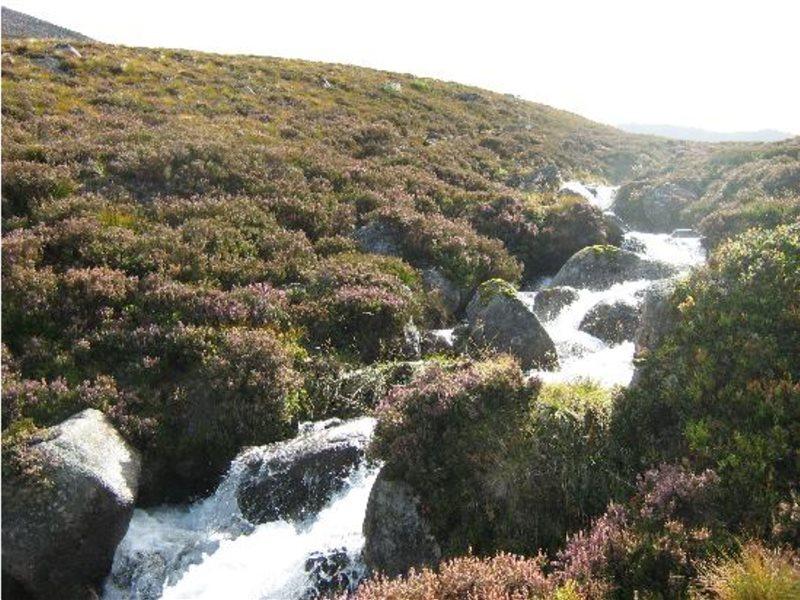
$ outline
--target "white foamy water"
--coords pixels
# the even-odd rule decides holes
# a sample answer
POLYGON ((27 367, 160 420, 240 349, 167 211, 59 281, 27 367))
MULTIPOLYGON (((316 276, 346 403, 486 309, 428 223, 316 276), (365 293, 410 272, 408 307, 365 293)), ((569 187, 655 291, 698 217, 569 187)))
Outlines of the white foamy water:
MULTIPOLYGON (((627 341, 620 344, 610 345, 579 329, 579 325, 588 312, 600 302, 610 303, 621 302, 635 306, 641 305, 645 291, 655 282, 647 280, 635 280, 620 283, 601 291, 579 289, 577 299, 563 309, 552 319, 542 323, 555 344, 559 360, 559 369, 555 371, 532 371, 544 381, 561 382, 579 379, 592 379, 605 386, 628 385, 633 374, 634 342, 627 341)), ((705 261, 706 255, 700 237, 673 237, 669 234, 657 234, 631 231, 626 233, 623 245, 645 258, 661 261, 677 267, 681 274, 705 261)), ((565 183, 563 187, 583 196, 592 204, 609 213, 617 188, 603 185, 585 185, 580 182, 573 181, 565 183)), ((532 307, 537 292, 519 292, 520 298, 532 307)), ((545 289, 549 282, 544 280, 539 289, 545 289)))
POLYGON ((162 598, 166 600, 197 599, 215 600, 221 598, 250 599, 289 599, 302 597, 309 587, 310 582, 304 564, 314 552, 326 553, 343 549, 352 562, 360 566, 360 555, 364 542, 362 526, 370 491, 377 475, 377 469, 362 467, 352 475, 344 492, 340 494, 308 524, 297 526, 286 521, 278 521, 256 526, 252 533, 222 541, 215 552, 204 556, 200 563, 190 566, 179 580, 165 589, 162 598))
MULTIPOLYGON (((354 581, 363 575, 363 565, 360 557, 364 541, 362 527, 368 497, 378 471, 378 466, 362 463, 350 473, 341 492, 335 495, 320 512, 303 522, 281 520, 253 525, 242 516, 236 497, 239 482, 246 470, 246 461, 241 457, 261 449, 253 448, 233 462, 229 471, 216 491, 208 498, 187 506, 135 510, 128 532, 116 550, 112 572, 105 583, 103 600, 207 599, 254 600, 287 600, 305 597, 313 585, 306 568, 306 561, 315 556, 336 552, 340 559, 346 557, 348 574, 354 581)), ((363 418, 346 422, 335 429, 342 435, 371 435, 375 419, 363 418)))

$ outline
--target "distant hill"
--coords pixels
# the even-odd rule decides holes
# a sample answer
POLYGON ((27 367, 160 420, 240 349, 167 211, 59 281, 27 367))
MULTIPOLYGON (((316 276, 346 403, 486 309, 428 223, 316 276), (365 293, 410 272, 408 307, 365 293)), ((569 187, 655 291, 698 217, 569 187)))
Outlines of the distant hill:
POLYGON ((717 132, 696 128, 667 125, 641 124, 630 123, 617 126, 622 130, 631 133, 656 135, 679 140, 710 142, 771 142, 784 140, 793 137, 790 133, 769 129, 764 129, 755 131, 733 132, 717 132))
POLYGON ((85 41, 93 41, 89 37, 82 34, 2 6, 2 38, 34 38, 65 39, 85 41))

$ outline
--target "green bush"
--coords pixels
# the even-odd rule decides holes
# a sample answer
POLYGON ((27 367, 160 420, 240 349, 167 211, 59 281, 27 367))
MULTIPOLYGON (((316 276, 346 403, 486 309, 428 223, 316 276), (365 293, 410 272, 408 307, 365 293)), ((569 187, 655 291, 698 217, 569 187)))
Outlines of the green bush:
POLYGON ((419 312, 420 278, 413 269, 398 259, 373 255, 351 254, 337 254, 323 260, 305 276, 307 282, 292 294, 293 313, 308 331, 311 343, 349 352, 365 361, 396 354, 402 345, 404 328, 419 312))
POLYGON ((534 387, 525 382, 518 365, 507 356, 481 362, 465 362, 452 365, 432 365, 420 373, 410 384, 393 388, 379 406, 377 427, 371 452, 386 463, 385 468, 389 478, 404 480, 420 493, 434 533, 447 554, 459 554, 471 547, 477 552, 492 552, 497 546, 498 529, 507 521, 507 502, 512 482, 502 470, 509 445, 522 435, 518 424, 524 419, 534 387))
POLYGON ((458 220, 452 220, 438 214, 422 214, 405 207, 395 207, 381 208, 371 216, 371 221, 384 227, 399 243, 403 258, 415 266, 439 266, 448 278, 468 290, 472 290, 480 283, 492 278, 499 278, 514 282, 519 280, 521 273, 519 265, 506 251, 501 242, 477 234, 468 223, 458 220))
POLYGON ((672 297, 681 317, 675 328, 645 360, 638 383, 624 394, 614 412, 615 443, 631 473, 664 460, 686 459, 696 468, 714 468, 721 477, 723 490, 721 509, 732 528, 763 536, 770 529, 773 507, 787 498, 800 480, 800 350, 800 227, 794 224, 769 231, 754 230, 718 248, 707 267, 694 274, 672 297))
POLYGON ((407 385, 395 387, 380 404, 373 453, 386 462, 387 476, 407 481, 420 495, 434 532, 447 554, 456 555, 470 548, 480 554, 501 550, 526 553, 558 548, 568 533, 588 524, 591 517, 602 512, 608 502, 610 474, 607 463, 607 418, 610 405, 610 393, 589 383, 570 385, 540 385, 525 382, 517 364, 506 356, 482 361, 428 366, 407 385))

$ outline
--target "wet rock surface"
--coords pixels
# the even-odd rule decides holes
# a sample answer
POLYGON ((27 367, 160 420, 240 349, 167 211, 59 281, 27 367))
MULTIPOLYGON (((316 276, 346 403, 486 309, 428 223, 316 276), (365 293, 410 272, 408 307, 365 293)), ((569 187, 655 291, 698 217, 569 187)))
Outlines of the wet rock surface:
POLYGON ((538 318, 545 321, 551 320, 558 316, 562 309, 573 302, 578 298, 578 291, 572 287, 562 286, 557 286, 544 289, 538 292, 534 298, 533 311, 538 318))
POLYGON ((252 523, 261 523, 278 519, 301 520, 319 511, 334 495, 345 487, 347 477, 363 458, 368 438, 363 432, 345 427, 339 419, 332 419, 325 422, 311 424, 300 431, 300 435, 293 439, 247 450, 237 458, 245 467, 239 480, 236 496, 243 516, 252 523))
POLYGON ((579 328, 610 345, 618 344, 627 341, 633 340, 639 324, 640 316, 640 307, 625 302, 619 301, 614 303, 602 302, 594 307, 585 315, 580 324, 579 328))
POLYGON ((4 576, 13 579, 35 598, 95 598, 94 588, 110 570, 115 549, 127 530, 138 489, 141 462, 138 453, 127 444, 102 413, 88 408, 60 424, 33 436, 24 450, 28 460, 37 465, 37 475, 4 482, 2 491, 3 513, 2 543, 4 576))
POLYGON ((436 566, 441 558, 441 549, 431 533, 429 525, 420 512, 419 500, 413 489, 406 483, 387 479, 383 471, 379 475, 371 491, 364 522, 365 544, 363 554, 365 564, 370 571, 391 576, 405 574, 411 567, 436 566))
POLYGON ((552 285, 601 290, 626 281, 644 279, 659 279, 669 277, 677 273, 675 266, 655 260, 643 258, 636 253, 611 246, 592 246, 579 251, 566 262, 553 279, 552 285))
POLYGON ((517 357, 523 369, 539 368, 544 369, 555 369, 558 364, 556 349, 552 340, 536 316, 528 308, 523 301, 511 293, 501 292, 487 295, 485 291, 479 290, 467 306, 467 316, 468 332, 466 338, 468 345, 477 349, 490 348, 498 352, 505 352, 517 357))

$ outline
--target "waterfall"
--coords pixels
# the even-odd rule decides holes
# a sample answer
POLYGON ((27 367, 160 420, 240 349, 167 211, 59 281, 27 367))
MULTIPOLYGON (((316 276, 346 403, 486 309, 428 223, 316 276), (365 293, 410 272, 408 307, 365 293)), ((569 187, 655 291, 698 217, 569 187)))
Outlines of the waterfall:
MULTIPOLYGON (((360 556, 363 543, 362 525, 369 493, 377 475, 378 466, 368 464, 363 456, 342 481, 341 488, 318 513, 301 521, 281 519, 259 524, 250 523, 242 513, 237 500, 237 493, 255 454, 270 450, 269 446, 247 450, 237 457, 215 492, 208 498, 187 506, 169 506, 135 511, 126 536, 117 548, 111 574, 106 581, 103 598, 107 600, 204 599, 273 599, 314 598, 331 583, 355 584, 364 574, 360 556)), ((372 435, 375 421, 369 417, 345 422, 325 431, 328 438, 351 440, 363 447, 372 435)), ((315 435, 314 426, 305 429, 306 435, 315 435)))

